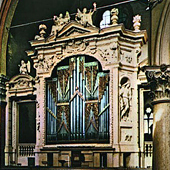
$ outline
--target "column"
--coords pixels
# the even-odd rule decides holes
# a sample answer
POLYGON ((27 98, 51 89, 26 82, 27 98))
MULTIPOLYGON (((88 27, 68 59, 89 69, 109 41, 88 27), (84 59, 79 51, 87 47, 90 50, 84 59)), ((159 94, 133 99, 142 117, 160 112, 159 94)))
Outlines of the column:
POLYGON ((6 108, 5 95, 6 91, 5 86, 5 81, 7 80, 5 76, 1 75, 0 76, 0 167, 3 167, 4 165, 5 153, 4 155, 5 141, 5 106, 6 108))
POLYGON ((150 96, 153 101, 154 108, 153 111, 154 115, 153 124, 153 169, 156 170, 170 170, 170 118, 170 66, 162 65, 159 67, 149 67, 145 68, 145 71, 150 88, 151 89, 150 96))

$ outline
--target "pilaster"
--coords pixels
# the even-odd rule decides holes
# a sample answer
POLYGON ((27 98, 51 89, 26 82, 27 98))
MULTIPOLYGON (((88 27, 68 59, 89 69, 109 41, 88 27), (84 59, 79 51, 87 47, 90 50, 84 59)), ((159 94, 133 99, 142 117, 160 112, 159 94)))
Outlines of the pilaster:
POLYGON ((7 79, 6 76, 2 75, 0 75, 0 166, 1 168, 4 164, 4 159, 5 155, 4 155, 5 139, 5 108, 6 104, 5 99, 6 95, 4 94, 6 94, 5 83, 7 79))

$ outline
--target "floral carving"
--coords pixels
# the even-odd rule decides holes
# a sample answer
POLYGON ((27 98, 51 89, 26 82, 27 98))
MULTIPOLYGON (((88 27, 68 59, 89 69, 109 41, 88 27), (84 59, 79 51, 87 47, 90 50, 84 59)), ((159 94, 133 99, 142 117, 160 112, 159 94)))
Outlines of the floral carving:
POLYGON ((108 85, 109 80, 109 76, 107 73, 107 75, 100 77, 99 78, 99 100, 100 102, 102 98, 105 90, 106 88, 107 83, 108 85))
POLYGON ((96 103, 89 103, 85 105, 87 106, 86 107, 85 111, 86 115, 85 114, 86 124, 86 130, 87 132, 88 128, 92 122, 94 128, 98 131, 98 104, 96 103), (90 116, 91 110, 93 112, 93 116, 90 116))
POLYGON ((54 63, 54 56, 49 56, 45 57, 41 54, 37 56, 38 60, 34 65, 34 66, 38 71, 38 72, 42 73, 43 72, 48 72, 53 65, 54 63))
POLYGON ((99 49, 99 52, 101 56, 107 63, 108 64, 114 63, 114 62, 118 61, 117 50, 118 47, 116 41, 115 43, 111 43, 113 44, 107 46, 106 44, 106 47, 108 48, 99 49))
POLYGON ((63 45, 63 49, 65 53, 69 53, 69 54, 78 52, 82 52, 82 51, 86 50, 86 49, 89 44, 88 42, 84 40, 81 40, 77 41, 73 40, 69 42, 68 42, 63 45))

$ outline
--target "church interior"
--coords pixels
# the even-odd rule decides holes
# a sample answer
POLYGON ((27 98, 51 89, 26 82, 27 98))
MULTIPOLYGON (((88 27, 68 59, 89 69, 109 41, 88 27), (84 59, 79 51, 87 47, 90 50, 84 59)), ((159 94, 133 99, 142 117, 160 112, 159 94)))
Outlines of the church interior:
POLYGON ((127 169, 170 170, 170 113, 170 21, 170 0, 109 0, 105 1, 79 0, 47 0, 3 0, 0 4, 0 103, 0 169, 20 169, 24 168, 57 169, 127 169))

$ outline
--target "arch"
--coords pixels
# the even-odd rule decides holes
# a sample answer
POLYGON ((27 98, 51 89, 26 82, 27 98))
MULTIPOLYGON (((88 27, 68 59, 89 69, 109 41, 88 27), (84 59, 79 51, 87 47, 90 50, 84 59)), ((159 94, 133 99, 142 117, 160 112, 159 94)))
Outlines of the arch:
POLYGON ((15 10, 19 0, 3 0, 3 1, 1 5, 0 22, 1 27, 0 28, 0 73, 6 75, 6 60, 7 44, 8 40, 9 30, 15 10))
POLYGON ((108 69, 110 68, 105 66, 106 63, 107 62, 103 61, 103 59, 99 53, 92 54, 87 52, 88 51, 85 51, 80 53, 76 54, 78 53, 74 54, 74 52, 72 55, 68 54, 62 56, 61 60, 56 60, 52 66, 49 72, 50 78, 52 75, 53 71, 55 67, 65 59, 69 58, 73 56, 81 56, 85 55, 83 56, 88 56, 93 58, 97 60, 100 64, 102 68, 103 72, 104 71, 110 70, 108 69))
POLYGON ((157 38, 155 44, 155 49, 154 60, 154 64, 159 65, 164 63, 169 64, 170 62, 168 51, 168 48, 167 44, 170 43, 170 37, 166 36, 169 35, 170 35, 170 22, 169 24, 170 16, 170 2, 167 1, 164 7, 164 8, 160 22, 157 34, 157 38), (165 55, 167 55, 168 53, 168 56, 165 55))

